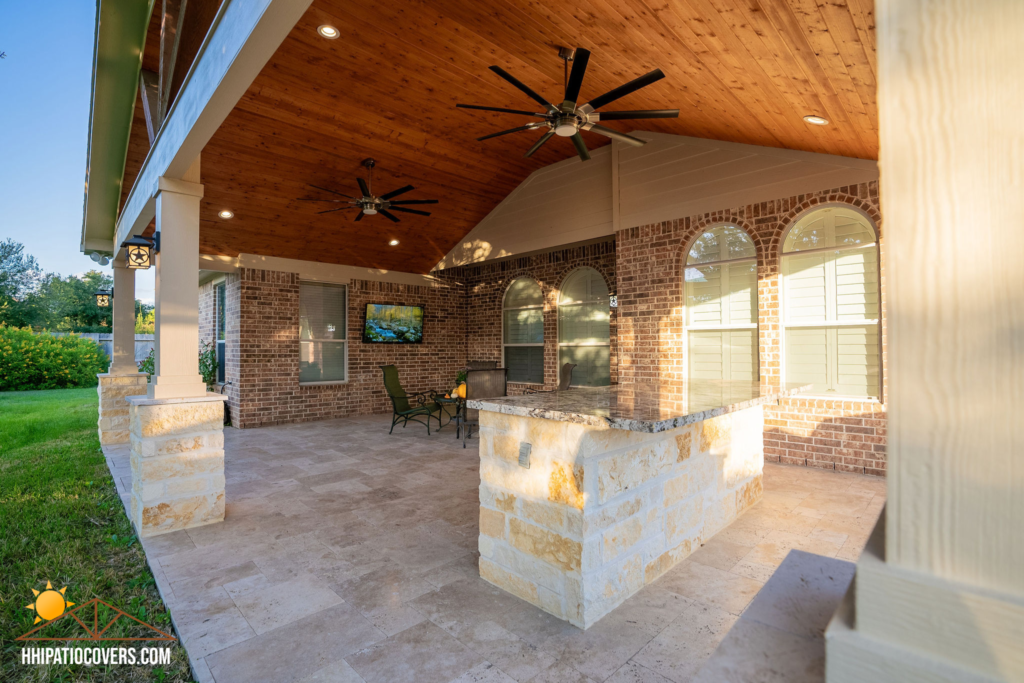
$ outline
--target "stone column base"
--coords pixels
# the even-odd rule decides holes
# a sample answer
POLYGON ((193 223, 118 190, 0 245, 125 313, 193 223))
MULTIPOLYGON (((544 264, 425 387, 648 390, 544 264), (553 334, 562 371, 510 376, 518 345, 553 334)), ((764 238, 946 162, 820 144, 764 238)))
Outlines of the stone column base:
POLYGON ((129 443, 129 410, 125 398, 129 396, 143 395, 147 394, 147 373, 137 373, 119 374, 103 373, 97 375, 98 379, 97 391, 99 399, 99 408, 98 431, 100 443, 104 445, 129 443))
POLYGON ((148 537, 176 530, 224 521, 225 491, 223 433, 224 403, 226 396, 209 393, 204 397, 159 399, 136 396, 128 399, 129 409, 132 477, 131 518, 139 537, 148 537))
POLYGON ((1024 681, 1024 597, 972 586, 888 564, 885 559, 885 515, 884 510, 858 562, 855 579, 826 630, 826 683, 906 683, 984 683, 1024 681))
POLYGON ((645 433, 480 411, 480 576, 485 580, 585 630, 646 585, 660 577, 762 497, 763 444, 763 408, 758 406, 663 432, 645 433), (521 444, 530 444, 529 461, 519 461, 521 444))

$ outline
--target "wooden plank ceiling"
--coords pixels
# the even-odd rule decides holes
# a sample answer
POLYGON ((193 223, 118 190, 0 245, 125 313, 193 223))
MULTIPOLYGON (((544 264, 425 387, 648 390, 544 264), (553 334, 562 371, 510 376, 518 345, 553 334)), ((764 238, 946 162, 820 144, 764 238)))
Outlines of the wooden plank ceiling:
MULTIPOLYGON (((583 102, 655 68, 662 68, 667 78, 602 109, 609 110, 680 108, 680 118, 605 124, 623 131, 637 129, 873 159, 878 150, 873 2, 869 0, 601 0, 585 4, 466 0, 316 0, 203 151, 202 176, 205 189, 201 220, 201 252, 211 254, 249 253, 425 273, 533 170, 576 155, 570 141, 556 137, 529 160, 521 156, 541 133, 524 132, 482 142, 474 138, 528 123, 526 117, 454 109, 456 102, 535 110, 533 101, 487 69, 496 63, 555 103, 562 101, 563 69, 557 46, 585 47, 593 52, 580 98, 583 102), (328 206, 296 199, 326 195, 310 188, 310 183, 357 195, 356 177, 365 173, 359 162, 375 157, 374 188, 376 195, 410 183, 417 189, 401 198, 439 198, 430 218, 405 213, 396 225, 379 214, 354 223, 355 210, 316 215, 328 206), (337 40, 323 39, 315 29, 326 23, 342 32, 337 40), (829 118, 830 126, 811 126, 801 119, 809 113, 829 118), (230 221, 216 216, 225 207, 236 214, 230 221)), ((138 112, 127 166, 126 187, 130 186, 149 146, 138 112)), ((584 138, 591 149, 610 143, 608 139, 585 131, 584 138)), ((146 51, 149 62, 156 56, 151 37, 146 51)))

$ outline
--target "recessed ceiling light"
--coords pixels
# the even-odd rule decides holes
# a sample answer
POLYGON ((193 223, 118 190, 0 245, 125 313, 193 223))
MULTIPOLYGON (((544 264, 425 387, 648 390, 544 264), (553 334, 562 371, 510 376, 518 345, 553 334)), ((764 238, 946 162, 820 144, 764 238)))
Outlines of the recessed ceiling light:
POLYGON ((399 240, 395 239, 393 239, 389 241, 389 245, 392 246, 396 246, 399 244, 399 240))
POLYGON ((818 115, 807 115, 803 117, 804 121, 810 124, 815 125, 821 126, 828 125, 829 123, 828 119, 818 115))
POLYGON ((219 217, 223 219, 230 219, 234 217, 234 213, 232 211, 224 209, 218 213, 219 217))
POLYGON ((323 37, 329 39, 335 39, 339 37, 340 33, 338 29, 333 26, 324 24, 318 27, 317 32, 323 37))

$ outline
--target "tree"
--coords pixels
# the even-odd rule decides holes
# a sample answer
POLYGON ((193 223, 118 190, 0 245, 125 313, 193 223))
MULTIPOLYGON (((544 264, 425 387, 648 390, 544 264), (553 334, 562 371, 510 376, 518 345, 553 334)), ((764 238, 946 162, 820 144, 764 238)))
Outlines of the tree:
POLYGON ((91 270, 81 276, 70 275, 65 278, 55 274, 47 274, 33 296, 36 313, 32 322, 33 329, 45 329, 72 332, 109 332, 111 328, 112 307, 102 308, 96 305, 94 294, 97 289, 110 289, 112 285, 112 277, 95 270, 91 270))
POLYGON ((10 326, 21 327, 29 325, 33 316, 32 304, 28 300, 37 288, 42 277, 42 273, 35 258, 24 253, 24 246, 9 238, 0 242, 0 322, 10 326))

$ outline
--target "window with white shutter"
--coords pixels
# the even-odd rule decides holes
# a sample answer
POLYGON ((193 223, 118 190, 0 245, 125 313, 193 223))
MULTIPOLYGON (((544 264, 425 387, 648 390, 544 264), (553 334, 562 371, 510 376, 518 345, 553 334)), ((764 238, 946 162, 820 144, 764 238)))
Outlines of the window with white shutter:
POLYGON ((880 387, 880 306, 877 239, 869 221, 857 212, 840 208, 826 208, 808 214, 789 231, 782 250, 782 308, 785 352, 784 357, 786 381, 813 385, 813 393, 878 398, 880 387))
POLYGON ((610 307, 608 287, 602 275, 593 268, 585 267, 575 271, 565 280, 559 296, 558 311, 559 366, 568 363, 576 364, 572 377, 574 386, 606 386, 610 384, 610 307))
POLYGON ((708 230, 695 240, 688 253, 684 272, 685 316, 688 358, 688 377, 695 379, 757 380, 759 376, 757 325, 757 273, 755 248, 747 233, 737 226, 723 225, 708 230))
POLYGON ((347 287, 343 285, 303 282, 300 286, 300 359, 299 380, 301 384, 334 383, 347 381, 347 287))
POLYGON ((544 384, 544 366, 543 296, 540 285, 533 279, 524 277, 515 280, 506 292, 503 302, 503 346, 504 366, 508 371, 507 377, 509 382, 544 384))

